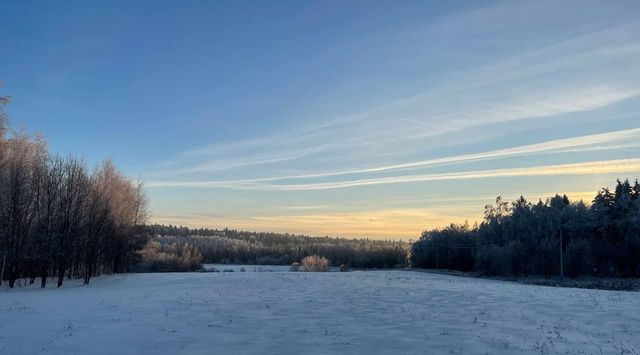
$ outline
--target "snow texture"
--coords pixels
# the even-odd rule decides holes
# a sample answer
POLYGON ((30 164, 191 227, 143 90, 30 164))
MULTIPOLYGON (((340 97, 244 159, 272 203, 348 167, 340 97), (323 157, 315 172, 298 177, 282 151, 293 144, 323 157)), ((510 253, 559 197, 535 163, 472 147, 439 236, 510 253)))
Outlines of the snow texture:
POLYGON ((640 349, 640 293, 546 287, 408 271, 361 271, 344 273, 252 272, 254 266, 245 266, 245 272, 134 274, 99 277, 86 287, 75 281, 66 282, 62 289, 29 287, 13 289, 0 288, 0 354, 334 354, 637 354, 640 349))

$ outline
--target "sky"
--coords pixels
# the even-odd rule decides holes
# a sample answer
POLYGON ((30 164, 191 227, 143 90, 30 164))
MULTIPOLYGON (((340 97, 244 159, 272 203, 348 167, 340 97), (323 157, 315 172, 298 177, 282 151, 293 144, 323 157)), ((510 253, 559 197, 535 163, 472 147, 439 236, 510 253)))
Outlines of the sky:
POLYGON ((259 1, 0 1, 0 94, 13 97, 8 111, 12 128, 44 133, 53 153, 77 155, 94 165, 110 157, 128 176, 143 178, 151 203, 152 222, 219 228, 394 239, 417 239, 423 230, 482 219, 483 208, 499 195, 510 201, 521 195, 533 201, 559 193, 589 202, 601 187, 614 185, 617 178, 640 179, 640 2, 634 1, 259 1))

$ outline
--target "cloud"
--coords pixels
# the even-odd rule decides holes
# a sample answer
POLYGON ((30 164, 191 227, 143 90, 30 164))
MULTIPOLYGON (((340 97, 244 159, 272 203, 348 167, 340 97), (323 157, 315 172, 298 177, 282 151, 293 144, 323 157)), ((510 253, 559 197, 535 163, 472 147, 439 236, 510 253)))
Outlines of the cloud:
POLYGON ((345 188, 389 184, 412 183, 420 182, 449 180, 476 179, 506 177, 541 176, 566 175, 581 175, 623 173, 640 173, 640 159, 620 159, 616 160, 596 161, 592 162, 515 168, 457 172, 453 173, 421 174, 352 180, 333 182, 290 184, 265 184, 248 181, 211 181, 183 182, 179 181, 149 182, 146 187, 178 187, 201 188, 226 188, 244 190, 273 191, 300 191, 338 189, 345 188))
POLYGON ((636 98, 640 95, 640 41, 636 35, 640 29, 638 21, 616 9, 581 6, 585 18, 599 19, 598 12, 605 11, 623 19, 616 23, 585 21, 588 25, 577 30, 564 19, 572 14, 553 2, 530 4, 500 4, 478 7, 470 11, 447 16, 419 31, 418 37, 398 38, 403 44, 414 46, 416 41, 424 44, 424 58, 442 50, 436 43, 462 51, 466 48, 449 39, 452 30, 456 36, 467 36, 469 27, 493 33, 491 38, 503 39, 509 50, 483 60, 474 59, 473 66, 445 69, 444 80, 428 80, 429 67, 407 83, 411 90, 392 92, 371 101, 366 93, 348 92, 357 101, 367 100, 364 109, 355 110, 338 100, 316 100, 324 106, 322 115, 314 114, 313 105, 294 114, 289 111, 272 129, 250 139, 226 141, 189 150, 172 159, 174 163, 144 174, 157 177, 184 176, 211 177, 223 171, 237 178, 249 177, 258 169, 266 173, 286 170, 315 175, 306 164, 310 157, 327 169, 349 171, 396 161, 405 161, 425 152, 454 144, 468 144, 471 139, 477 140, 487 139, 488 134, 479 135, 469 134, 479 129, 491 130, 494 136, 499 136, 523 121, 544 118, 556 120, 570 120, 565 115, 590 112, 636 98), (528 13, 547 14, 554 8, 553 23, 564 30, 552 36, 542 36, 536 41, 516 41, 510 37, 513 28, 524 30, 540 25, 528 13), (466 137, 464 141, 451 142, 453 134, 466 137), (500 28, 494 29, 495 19, 500 19, 500 28))
POLYGON ((354 174, 371 173, 427 167, 437 165, 468 162, 540 153, 561 152, 578 152, 596 150, 616 149, 640 146, 640 128, 610 132, 555 140, 522 146, 485 152, 454 156, 388 165, 370 168, 310 174, 294 175, 247 180, 244 182, 259 182, 298 179, 337 176, 354 174), (633 141, 629 144, 619 144, 629 140, 633 141))
POLYGON ((300 205, 282 206, 278 206, 273 208, 279 210, 294 211, 302 211, 315 210, 319 210, 328 209, 334 207, 333 205, 326 204, 324 205, 300 205))
MULTIPOLYGON (((297 233, 309 235, 355 237, 368 237, 376 239, 387 239, 391 238, 412 239, 418 238, 423 230, 442 227, 454 223, 459 223, 481 221, 483 217, 483 206, 493 202, 496 196, 486 195, 476 196, 414 199, 400 198, 384 201, 385 208, 372 207, 371 202, 361 205, 351 205, 349 210, 339 211, 329 209, 336 206, 324 205, 286 206, 264 210, 259 214, 247 216, 199 213, 187 214, 154 214, 151 218, 152 223, 180 224, 192 227, 227 228, 245 230, 297 233), (466 203, 463 204, 446 204, 453 201, 466 203), (407 207, 409 201, 414 207, 407 207), (315 212, 316 208, 323 212, 315 212)), ((522 194, 531 202, 553 196, 557 192, 525 192, 520 194, 502 194, 503 198, 508 201, 513 201, 522 194)), ((566 192, 572 201, 591 201, 596 191, 584 191, 582 192, 566 192)))
MULTIPOLYGON (((533 144, 484 152, 430 159, 368 168, 308 174, 289 175, 252 179, 210 182, 209 187, 232 187, 236 185, 273 181, 331 177, 357 174, 374 173, 421 168, 446 164, 467 163, 477 161, 535 154, 550 153, 582 152, 589 151, 637 147, 640 143, 640 128, 624 130, 560 139, 533 144)), ((186 183, 163 181, 150 181, 147 186, 181 186, 186 183)))
MULTIPOLYGON (((428 227, 437 227, 444 226, 453 221, 464 222, 464 218, 452 210, 422 209, 400 208, 368 211, 313 213, 293 215, 286 214, 276 215, 262 215, 247 217, 203 218, 197 215, 185 215, 180 217, 160 215, 152 216, 151 220, 155 223, 180 223, 195 227, 208 227, 266 231, 306 234, 321 236, 326 235, 348 237, 370 237, 380 239, 399 239, 418 238, 423 230, 428 227)), ((482 209, 478 208, 477 218, 482 215, 482 209)))
MULTIPOLYGON (((365 64, 376 68, 375 75, 350 75, 328 84, 325 96, 307 97, 275 111, 283 117, 268 117, 274 124, 248 139, 235 139, 231 133, 226 141, 191 149, 174 158, 175 164, 147 176, 148 186, 159 190, 164 187, 232 190, 211 192, 212 199, 220 197, 220 205, 239 198, 259 202, 262 210, 241 211, 254 216, 226 220, 230 226, 260 229, 301 231, 321 234, 332 228, 332 219, 345 231, 358 232, 348 221, 353 219, 363 224, 383 218, 402 231, 402 224, 390 221, 390 213, 384 217, 341 211, 346 204, 353 208, 352 198, 358 191, 326 193, 336 199, 300 200, 299 196, 320 196, 321 194, 277 194, 273 191, 319 191, 452 180, 608 174, 638 174, 640 162, 630 152, 640 145, 640 128, 591 134, 630 126, 640 114, 640 25, 633 11, 620 12, 621 6, 592 6, 579 2, 572 8, 552 2, 512 3, 478 6, 472 11, 440 17, 441 21, 417 24, 417 28, 394 28, 385 38, 394 43, 371 49, 373 56, 365 64), (500 159, 500 170, 477 163, 500 159), (315 209, 314 204, 332 203, 331 207, 315 209), (543 141, 552 132, 553 137, 572 137, 543 141), (289 206, 278 206, 286 195, 289 206)), ((400 201, 387 205, 383 200, 397 189, 377 188, 361 201, 363 208, 419 207, 421 202, 400 201)), ((443 204, 465 204, 468 197, 450 189, 443 204)), ((466 209, 460 214, 443 213, 443 224, 472 211, 466 209)), ((585 177, 579 189, 591 189, 589 183, 607 176, 585 177)), ((426 223, 412 223, 413 236, 426 223)), ((535 185, 526 188, 544 190, 550 187, 535 185)), ((493 183, 493 192, 504 188, 493 183)), ((403 187, 404 194, 412 187, 403 187)))

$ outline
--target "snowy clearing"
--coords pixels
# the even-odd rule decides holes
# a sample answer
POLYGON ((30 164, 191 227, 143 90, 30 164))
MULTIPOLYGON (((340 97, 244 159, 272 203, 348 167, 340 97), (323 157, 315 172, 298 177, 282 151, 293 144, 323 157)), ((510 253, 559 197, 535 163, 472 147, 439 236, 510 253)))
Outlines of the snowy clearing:
MULTIPOLYGON (((286 272, 290 271, 291 266, 287 265, 247 265, 225 264, 203 264, 203 269, 208 272, 214 272, 212 271, 223 272, 286 272)), ((330 272, 338 272, 340 268, 338 267, 329 267, 328 270, 330 272)))
POLYGON ((119 275, 97 278, 87 287, 70 281, 61 289, 20 288, 11 290, 0 288, 0 354, 210 354, 276 353, 423 354, 463 353, 468 354, 558 353, 569 354, 637 354, 640 349, 640 293, 544 287, 489 280, 404 271, 368 271, 343 273, 242 272, 139 274, 119 275))
POLYGON ((225 272, 231 270, 234 272, 286 272, 290 270, 290 266, 286 265, 240 265, 218 264, 203 264, 203 269, 210 272, 215 270, 216 271, 225 272))

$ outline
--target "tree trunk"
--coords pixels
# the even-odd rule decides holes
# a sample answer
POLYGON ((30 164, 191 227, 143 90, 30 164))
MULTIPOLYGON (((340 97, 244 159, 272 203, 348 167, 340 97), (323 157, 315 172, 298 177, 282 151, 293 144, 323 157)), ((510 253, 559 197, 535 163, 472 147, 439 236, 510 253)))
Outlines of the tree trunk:
POLYGON ((15 278, 14 276, 13 278, 13 272, 10 272, 9 281, 9 287, 12 288, 15 286, 16 279, 15 278))
POLYGON ((57 287, 61 287, 63 283, 65 271, 63 265, 59 265, 58 274, 58 276, 57 287))
POLYGON ((41 288, 46 288, 46 286, 48 274, 47 268, 44 265, 41 270, 41 288))
POLYGON ((4 281, 4 273, 6 262, 6 251, 3 256, 3 260, 2 265, 0 271, 0 284, 1 286, 3 279, 4 281))
POLYGON ((92 267, 88 267, 86 271, 85 270, 84 285, 88 285, 93 271, 92 272, 92 267))

